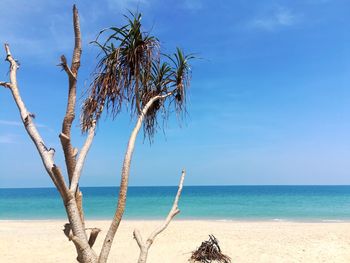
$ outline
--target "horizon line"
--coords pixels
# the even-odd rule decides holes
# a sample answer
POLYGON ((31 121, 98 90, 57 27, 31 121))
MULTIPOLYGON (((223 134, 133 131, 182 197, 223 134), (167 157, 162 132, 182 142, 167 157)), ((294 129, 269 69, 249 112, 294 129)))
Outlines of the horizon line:
MULTIPOLYGON (((342 186, 347 187, 345 186, 350 186, 350 184, 241 184, 219 185, 214 185, 205 184, 201 185, 185 185, 182 187, 239 187, 252 186, 256 187, 263 186, 301 186, 299 187, 306 186, 342 186)), ((38 187, 0 187, 0 190, 5 189, 56 189, 56 187, 52 186, 40 186, 38 187)), ((127 187, 131 187, 139 188, 143 187, 147 187, 151 188, 156 187, 178 187, 178 185, 132 185, 127 187)), ((82 186, 79 188, 119 188, 119 186, 82 186)))

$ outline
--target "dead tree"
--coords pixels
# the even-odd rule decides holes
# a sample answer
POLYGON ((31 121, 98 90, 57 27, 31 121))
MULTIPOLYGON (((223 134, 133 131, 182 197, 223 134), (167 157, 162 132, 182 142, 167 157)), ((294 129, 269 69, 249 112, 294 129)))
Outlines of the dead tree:
POLYGON ((76 98, 76 88, 78 72, 80 64, 81 48, 81 37, 78 12, 74 5, 73 10, 74 37, 75 43, 71 65, 69 67, 66 59, 63 55, 61 59, 63 69, 67 72, 69 83, 69 91, 66 115, 63 121, 62 127, 62 131, 59 136, 65 156, 69 180, 69 184, 67 184, 63 176, 59 167, 55 164, 54 155, 55 151, 51 148, 47 147, 38 130, 29 111, 28 111, 19 91, 19 87, 17 81, 17 71, 19 67, 17 62, 11 54, 9 45, 5 44, 6 59, 10 65, 10 82, 1 82, 1 85, 9 89, 18 108, 23 123, 26 130, 36 147, 46 170, 61 196, 64 204, 69 222, 68 227, 67 235, 73 242, 76 248, 78 256, 77 258, 79 262, 97 262, 97 256, 88 243, 88 237, 84 227, 83 212, 81 200, 81 195, 77 185, 86 156, 95 134, 95 124, 91 125, 85 142, 79 154, 77 149, 72 146, 71 139, 71 127, 74 117, 76 98))
POLYGON ((162 232, 166 229, 170 222, 180 211, 178 207, 178 202, 180 198, 182 190, 185 177, 185 170, 183 170, 182 173, 179 184, 177 193, 172 207, 165 221, 154 230, 147 239, 146 241, 143 241, 140 231, 137 229, 134 230, 133 234, 136 241, 140 249, 139 260, 138 258, 138 263, 145 263, 147 260, 148 253, 149 249, 154 242, 156 237, 162 232))
MULTIPOLYGON (((165 109, 165 105, 175 105, 179 113, 182 109, 185 98, 185 90, 189 84, 188 79, 189 67, 187 62, 193 56, 184 56, 180 48, 171 60, 174 64, 174 68, 165 63, 160 64, 159 56, 151 51, 158 49, 158 43, 156 39, 141 32, 140 15, 135 16, 133 20, 129 20, 129 26, 121 27, 109 40, 113 40, 119 34, 137 43, 135 50, 125 45, 125 41, 121 41, 118 47, 105 45, 102 47, 111 49, 102 51, 107 55, 100 62, 97 67, 96 77, 92 83, 89 95, 84 104, 82 116, 82 130, 88 134, 80 151, 73 146, 71 139, 71 127, 75 117, 78 70, 80 65, 80 60, 82 49, 79 19, 77 8, 73 5, 74 48, 71 62, 69 66, 66 57, 62 55, 60 65, 67 75, 68 79, 68 96, 66 112, 62 124, 62 130, 59 136, 65 159, 68 183, 64 178, 59 167, 55 162, 54 149, 47 147, 39 132, 31 114, 28 110, 20 94, 17 79, 17 72, 19 65, 11 54, 9 45, 5 44, 6 59, 10 65, 9 82, 0 82, 0 86, 9 89, 18 108, 25 129, 36 147, 45 168, 48 174, 58 191, 64 204, 69 223, 64 225, 64 234, 74 243, 77 253, 77 260, 82 263, 102 263, 106 262, 117 230, 125 209, 131 161, 137 136, 143 124, 145 134, 152 136, 157 128, 157 114, 160 109, 165 109), (82 200, 82 194, 79 188, 79 182, 86 157, 90 148, 95 135, 95 127, 107 103, 107 109, 112 107, 114 115, 119 113, 124 101, 132 105, 134 111, 137 116, 136 124, 130 136, 125 155, 122 170, 119 197, 116 211, 110 227, 107 233, 101 250, 99 254, 94 251, 93 246, 101 229, 95 228, 86 229, 82 200), (134 57, 130 57, 132 53, 137 55, 134 57)), ((180 195, 185 174, 183 172, 174 205, 164 225, 156 231, 152 239, 166 228, 172 218, 178 213, 177 204, 180 195)))

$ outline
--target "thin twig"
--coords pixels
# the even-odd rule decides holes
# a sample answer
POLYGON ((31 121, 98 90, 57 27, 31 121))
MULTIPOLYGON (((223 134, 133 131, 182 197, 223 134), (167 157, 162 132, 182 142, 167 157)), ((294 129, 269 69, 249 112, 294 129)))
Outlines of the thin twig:
POLYGON ((76 76, 75 75, 67 64, 67 60, 65 56, 63 54, 61 57, 61 63, 58 65, 61 66, 63 70, 65 70, 69 77, 70 78, 74 79, 75 80, 76 80, 76 76))
POLYGON ((197 262, 208 263, 212 262, 225 263, 231 263, 231 258, 226 255, 222 254, 221 249, 219 245, 217 240, 214 235, 209 235, 209 240, 201 243, 200 247, 196 250, 192 252, 191 259, 190 257, 191 262, 197 262))
POLYGON ((2 86, 6 88, 11 88, 11 83, 7 82, 0 82, 0 86, 2 86))

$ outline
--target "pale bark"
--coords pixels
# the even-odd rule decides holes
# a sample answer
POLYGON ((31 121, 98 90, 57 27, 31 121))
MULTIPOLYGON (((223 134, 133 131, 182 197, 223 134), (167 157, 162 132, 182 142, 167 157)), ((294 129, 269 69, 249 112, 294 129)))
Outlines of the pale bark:
MULTIPOLYGON (((69 87, 68 94, 68 98, 66 112, 62 125, 62 131, 59 137, 61 142, 65 158, 69 181, 70 185, 72 179, 76 164, 76 158, 77 150, 72 146, 71 141, 71 127, 73 122, 75 118, 76 94, 77 78, 78 72, 80 65, 80 60, 82 51, 81 46, 81 38, 80 25, 79 20, 78 11, 75 5, 73 7, 73 16, 74 40, 74 48, 72 58, 71 66, 69 67, 66 59, 64 55, 61 56, 61 64, 62 68, 66 71, 68 78, 68 83, 69 87)), ((84 216, 82 202, 82 194, 77 187, 75 193, 81 219, 84 224, 84 216)))
POLYGON ((88 243, 90 246, 92 248, 96 240, 99 233, 100 233, 101 229, 97 228, 92 228, 91 231, 90 236, 88 242, 88 243))
POLYGON ((72 146, 71 139, 71 127, 75 118, 76 96, 77 78, 80 65, 80 61, 82 50, 80 26, 78 11, 74 4, 73 9, 74 46, 71 64, 70 68, 67 63, 67 60, 63 54, 61 57, 61 65, 67 74, 69 87, 67 104, 65 117, 64 117, 62 125, 62 133, 59 135, 65 158, 71 193, 76 196, 75 198, 81 219, 84 228, 85 225, 84 220, 84 215, 82 201, 82 192, 79 190, 78 183, 86 155, 91 145, 94 134, 94 128, 90 132, 83 147, 84 153, 80 154, 82 157, 77 170, 77 161, 76 159, 78 150, 72 146), (72 179, 74 175, 76 179, 74 183, 73 191, 72 189, 72 179))
POLYGON ((55 169, 56 166, 53 159, 55 150, 51 148, 49 150, 44 142, 33 121, 33 116, 27 109, 21 97, 17 83, 17 73, 18 65, 16 61, 11 54, 9 45, 5 43, 6 59, 10 64, 10 82, 5 85, 10 89, 14 100, 18 108, 20 115, 21 119, 28 134, 31 139, 36 147, 46 170, 55 185, 63 198, 66 198, 67 192, 67 188, 63 178, 61 174, 58 169, 55 169))
MULTIPOLYGON (((18 65, 16 61, 12 56, 10 50, 9 45, 5 43, 6 59, 10 64, 10 82, 0 82, 0 85, 10 89, 15 102, 20 112, 21 119, 28 134, 34 143, 42 160, 44 167, 61 195, 64 203, 69 221, 69 227, 72 231, 70 238, 76 246, 78 257, 78 261, 84 263, 97 263, 97 257, 95 253, 89 245, 95 241, 94 240, 89 243, 85 230, 82 214, 81 195, 76 182, 75 191, 70 191, 58 166, 55 165, 54 158, 55 150, 46 146, 33 120, 33 115, 27 109, 21 97, 17 83, 17 73, 18 65)), ((74 119, 75 104, 76 98, 76 78, 78 69, 80 64, 81 44, 79 22, 77 10, 74 5, 73 12, 73 17, 75 36, 75 46, 73 54, 72 65, 70 70, 66 64, 62 65, 68 74, 69 78, 69 93, 66 116, 63 122, 62 132, 60 136, 63 148, 65 154, 67 167, 69 178, 73 175, 76 164, 76 158, 77 150, 73 148, 70 142, 70 132, 72 123, 74 119)), ((91 144, 92 138, 91 134, 94 134, 94 129, 89 135, 81 153, 81 167, 84 162, 86 155, 91 144)), ((81 169, 80 166, 76 173, 79 181, 81 169)), ((96 239, 97 235, 95 232, 92 239, 96 239)))
POLYGON ((89 245, 86 234, 85 229, 80 216, 80 212, 77 205, 75 198, 71 195, 71 199, 65 204, 66 209, 69 220, 69 224, 72 231, 72 236, 70 236, 70 240, 74 241, 74 237, 79 242, 74 242, 78 255, 77 261, 84 263, 97 263, 97 257, 95 253, 89 245))
MULTIPOLYGON (((141 127, 148 110, 155 101, 164 99, 172 94, 172 92, 154 97, 145 105, 140 114, 136 124, 130 136, 125 155, 122 169, 120 187, 118 202, 114 217, 105 238, 99 257, 97 256, 92 248, 100 230, 93 227, 88 240, 84 223, 84 216, 82 204, 82 194, 79 189, 79 181, 86 156, 91 146, 95 133, 96 124, 94 123, 90 130, 78 157, 77 158, 78 150, 72 146, 71 139, 71 127, 75 117, 76 97, 77 77, 80 64, 81 50, 81 37, 78 12, 75 6, 73 8, 73 18, 75 42, 71 66, 68 66, 66 58, 62 55, 61 60, 61 65, 67 74, 68 78, 69 88, 67 106, 65 116, 62 125, 62 130, 59 136, 62 146, 65 158, 69 183, 69 188, 58 166, 54 163, 54 156, 55 150, 46 146, 33 121, 33 115, 27 109, 21 97, 17 83, 17 75, 18 64, 11 54, 9 46, 5 43, 6 59, 10 64, 10 82, 0 82, 0 86, 10 89, 15 102, 19 110, 20 116, 26 130, 29 136, 34 143, 42 160, 44 166, 46 170, 60 194, 64 203, 69 222, 66 226, 67 228, 65 232, 68 238, 74 243, 78 255, 77 260, 82 263, 106 263, 114 237, 124 213, 126 202, 130 166, 137 136, 141 127)), ((176 208, 167 222, 153 233, 149 239, 153 241, 155 237, 166 228, 172 218, 179 212, 176 200, 176 208)), ((147 258, 148 247, 146 252, 145 258, 147 258)), ((141 237, 137 242, 142 241, 141 237)), ((183 180, 182 178, 181 189, 183 180)))
POLYGON ((83 213, 82 199, 83 195, 78 186, 79 181, 86 157, 89 150, 91 146, 95 133, 96 124, 94 123, 90 129, 89 130, 88 135, 84 144, 77 159, 72 177, 70 188, 70 191, 73 195, 75 192, 75 197, 79 211, 80 216, 84 227, 85 227, 84 212, 83 213))
POLYGON ((5 82, 0 81, 0 86, 2 86, 6 88, 10 88, 11 87, 11 83, 5 82))
POLYGON ((93 140, 95 132, 95 126, 90 130, 85 142, 79 155, 78 162, 76 158, 78 150, 72 146, 71 139, 71 127, 75 117, 76 98, 77 78, 80 65, 80 61, 82 50, 80 26, 77 7, 74 4, 73 9, 74 44, 74 48, 70 68, 65 57, 61 55, 61 66, 67 72, 69 89, 66 112, 62 125, 62 131, 59 137, 61 141, 62 147, 64 153, 70 186, 69 193, 73 198, 66 204, 66 208, 73 235, 72 240, 76 247, 78 255, 77 260, 81 262, 97 262, 97 257, 94 251, 92 250, 86 235, 84 215, 82 203, 82 193, 79 189, 78 185, 83 166, 85 159, 93 140), (74 184, 72 185, 73 176, 74 178, 74 184))
POLYGON ((94 122, 88 133, 88 135, 84 144, 77 159, 71 182, 70 189, 71 192, 74 193, 76 192, 81 174, 87 154, 91 146, 95 133, 96 122, 95 124, 94 122))
POLYGON ((182 173, 179 184, 177 193, 171 209, 167 217, 164 222, 160 225, 153 231, 145 242, 143 240, 139 230, 135 229, 133 233, 135 239, 140 249, 139 260, 138 258, 138 263, 145 263, 147 260, 148 253, 149 249, 154 242, 155 238, 162 232, 166 229, 170 222, 180 211, 178 207, 178 202, 180 198, 183 186, 184 179, 186 174, 185 170, 183 170, 182 173))
POLYGON ((61 55, 61 64, 63 69, 67 72, 68 78, 69 89, 68 94, 68 99, 66 111, 62 126, 62 132, 60 135, 61 142, 65 157, 68 174, 69 178, 69 182, 71 182, 76 163, 75 154, 74 156, 75 151, 71 143, 71 127, 75 117, 76 94, 77 78, 78 70, 80 66, 81 48, 81 36, 79 18, 77 9, 74 4, 73 9, 73 23, 75 40, 75 44, 73 52, 71 67, 67 66, 67 61, 65 57, 61 55))
POLYGON ((38 151, 47 172, 61 195, 66 208, 66 209, 73 235, 79 242, 75 242, 75 245, 80 244, 84 244, 84 246, 77 247, 78 257, 81 262, 96 262, 97 258, 94 252, 90 248, 83 225, 81 219, 79 210, 75 199, 69 191, 59 168, 54 164, 54 149, 48 149, 36 127, 35 123, 33 122, 32 115, 27 109, 21 97, 17 83, 17 73, 18 65, 16 61, 12 56, 10 50, 9 45, 5 43, 5 50, 7 55, 6 59, 10 64, 10 84, 8 86, 12 93, 12 95, 20 113, 21 119, 28 134, 34 143, 38 151), (86 244, 89 248, 86 250, 86 244))
POLYGON ((139 132, 143 122, 144 118, 147 113, 148 109, 152 106, 152 104, 158 100, 163 99, 171 95, 172 93, 167 94, 153 97, 144 107, 130 136, 126 151, 122 168, 121 177, 117 208, 112 221, 109 229, 107 233, 103 244, 99 258, 99 263, 103 263, 107 262, 107 259, 117 230, 125 210, 126 201, 128 185, 128 181, 130 172, 130 166, 137 136, 139 132))

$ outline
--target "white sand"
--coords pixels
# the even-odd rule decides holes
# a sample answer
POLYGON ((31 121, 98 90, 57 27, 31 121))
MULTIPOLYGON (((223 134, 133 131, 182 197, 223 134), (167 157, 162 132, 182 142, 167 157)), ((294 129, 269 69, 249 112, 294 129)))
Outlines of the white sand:
MULTIPOLYGON (((213 234, 219 239, 223 252, 231 257, 233 263, 259 262, 274 263, 296 262, 317 263, 323 262, 332 263, 350 262, 350 222, 344 223, 305 223, 283 222, 242 222, 194 221, 174 221, 158 238, 151 248, 148 263, 173 263, 187 262, 191 251, 198 247, 202 241, 207 239, 207 234, 213 234)), ((73 244, 67 241, 61 229, 65 221, 0 221, 0 262, 24 262, 28 263, 74 262, 75 252, 73 244)), ((138 247, 132 236, 133 228, 138 227, 143 235, 150 233, 159 222, 155 221, 123 221, 117 235, 110 257, 109 262, 132 263, 137 262, 138 252, 138 247)), ((104 230, 97 240, 96 248, 100 248, 103 235, 110 224, 106 221, 89 221, 86 227, 98 227, 104 230)))

